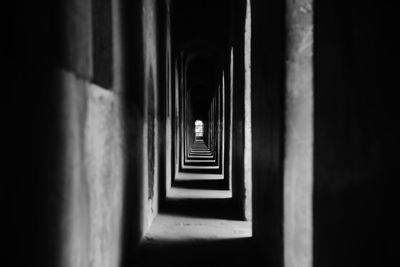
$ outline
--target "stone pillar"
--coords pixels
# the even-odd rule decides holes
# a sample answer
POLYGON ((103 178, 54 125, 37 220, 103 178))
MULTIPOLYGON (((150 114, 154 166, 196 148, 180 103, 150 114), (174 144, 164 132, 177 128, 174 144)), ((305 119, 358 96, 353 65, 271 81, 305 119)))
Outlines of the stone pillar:
POLYGON ((312 204, 313 170, 313 76, 312 60, 313 34, 312 9, 312 0, 287 0, 286 14, 287 30, 286 89, 285 128, 284 171, 284 257, 285 267, 312 267, 312 204))

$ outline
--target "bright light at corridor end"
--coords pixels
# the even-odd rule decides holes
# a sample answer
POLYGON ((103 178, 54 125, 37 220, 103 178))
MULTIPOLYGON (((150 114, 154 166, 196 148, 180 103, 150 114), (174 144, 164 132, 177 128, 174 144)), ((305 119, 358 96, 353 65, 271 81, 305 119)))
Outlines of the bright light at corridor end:
POLYGON ((196 120, 195 123, 195 136, 198 137, 203 137, 203 129, 204 131, 203 127, 204 125, 202 121, 200 120, 196 120))

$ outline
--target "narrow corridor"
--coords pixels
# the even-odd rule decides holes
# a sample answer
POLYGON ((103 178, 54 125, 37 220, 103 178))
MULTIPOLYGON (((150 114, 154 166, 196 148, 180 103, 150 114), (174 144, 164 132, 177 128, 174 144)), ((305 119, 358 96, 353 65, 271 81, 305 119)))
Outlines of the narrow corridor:
POLYGON ((398 136, 394 129, 398 122, 397 109, 398 61, 392 59, 400 47, 396 42, 398 10, 389 1, 355 0, 348 1, 326 0, 22 0, 6 2, 11 6, 5 8, 6 45, 5 54, 3 129, 6 161, 2 176, 7 185, 0 195, 4 197, 2 215, 6 261, 0 261, 0 266, 80 267, 227 266, 300 267, 386 267, 395 253, 392 245, 396 206, 394 186, 398 136))

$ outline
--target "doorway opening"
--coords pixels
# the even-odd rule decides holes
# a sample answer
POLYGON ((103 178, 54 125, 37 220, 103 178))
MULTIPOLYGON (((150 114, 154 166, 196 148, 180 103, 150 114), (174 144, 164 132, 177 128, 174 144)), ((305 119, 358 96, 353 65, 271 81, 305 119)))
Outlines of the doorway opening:
POLYGON ((200 120, 196 120, 195 123, 195 135, 196 139, 201 139, 203 138, 204 126, 203 122, 200 120))

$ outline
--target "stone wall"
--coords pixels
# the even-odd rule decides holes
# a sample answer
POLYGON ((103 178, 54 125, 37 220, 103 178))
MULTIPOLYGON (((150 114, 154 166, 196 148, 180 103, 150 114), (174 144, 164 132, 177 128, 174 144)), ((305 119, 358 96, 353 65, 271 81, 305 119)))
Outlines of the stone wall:
POLYGON ((113 44, 112 57, 108 57, 109 62, 102 62, 110 65, 114 81, 113 86, 109 88, 102 88, 92 83, 93 75, 93 56, 92 23, 91 1, 71 1, 65 3, 65 32, 64 59, 62 63, 62 69, 57 72, 58 86, 57 90, 61 90, 62 107, 63 137, 65 146, 63 176, 64 184, 62 220, 62 245, 61 266, 119 266, 121 253, 121 241, 123 200, 123 189, 125 178, 125 163, 123 119, 123 93, 121 43, 121 38, 119 29, 120 15, 118 1, 111 1, 112 9, 107 9, 113 19, 108 21, 112 25, 104 25, 112 29, 106 37, 113 44))

